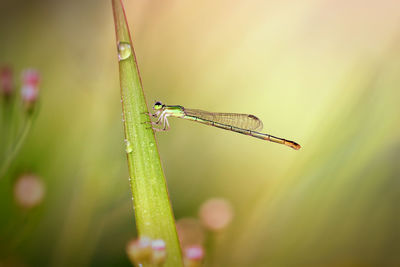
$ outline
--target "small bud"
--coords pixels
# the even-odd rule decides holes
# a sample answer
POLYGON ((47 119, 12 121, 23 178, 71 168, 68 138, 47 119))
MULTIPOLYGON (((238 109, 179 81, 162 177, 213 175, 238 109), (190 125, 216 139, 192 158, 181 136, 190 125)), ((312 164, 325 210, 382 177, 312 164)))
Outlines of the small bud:
POLYGON ((40 204, 43 199, 45 192, 45 186, 41 179, 37 176, 30 174, 24 174, 17 179, 14 186, 14 197, 16 202, 22 207, 27 208, 31 208, 40 204))
POLYGON ((128 243, 126 247, 126 252, 130 260, 133 264, 137 264, 147 262, 149 262, 151 258, 152 254, 152 242, 150 238, 146 237, 140 237, 139 239, 133 240, 128 243))
POLYGON ((227 200, 220 198, 213 198, 215 199, 210 199, 201 205, 200 209, 199 214, 200 219, 205 227, 210 230, 214 231, 218 231, 224 229, 231 221, 233 217, 233 210, 231 204, 227 200))
POLYGON ((38 87, 40 80, 40 76, 37 70, 33 69, 26 69, 23 73, 22 79, 24 80, 22 81, 24 85, 30 85, 36 87, 38 87))
POLYGON ((204 257, 204 250, 202 246, 194 245, 195 246, 190 246, 185 248, 184 253, 184 266, 187 267, 196 267, 201 266, 202 261, 204 257))
POLYGON ((0 68, 0 92, 6 97, 12 96, 11 95, 12 93, 14 88, 13 77, 13 73, 11 68, 7 66, 5 66, 0 68))
POLYGON ((35 87, 31 85, 24 85, 21 89, 21 94, 22 98, 25 103, 32 103, 36 101, 38 96, 38 87, 35 87))
POLYGON ((21 94, 22 100, 28 110, 32 109, 34 105, 38 98, 39 92, 39 88, 40 76, 39 74, 36 70, 30 69, 23 71, 22 79, 23 83, 21 90, 21 94))
POLYGON ((185 247, 193 245, 202 245, 204 242, 205 236, 205 232, 203 227, 198 219, 192 218, 181 218, 183 219, 179 219, 176 223, 176 226, 177 232, 181 246, 181 247, 185 247))
POLYGON ((153 249, 152 258, 152 263, 158 265, 159 265, 165 262, 167 256, 166 247, 165 241, 161 239, 157 239, 152 241, 152 251, 153 249))

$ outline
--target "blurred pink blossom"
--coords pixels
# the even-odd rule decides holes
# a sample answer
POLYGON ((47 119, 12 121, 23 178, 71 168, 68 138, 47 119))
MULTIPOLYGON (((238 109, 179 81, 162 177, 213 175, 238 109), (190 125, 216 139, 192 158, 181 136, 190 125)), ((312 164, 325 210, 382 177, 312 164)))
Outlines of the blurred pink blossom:
POLYGON ((0 90, 3 95, 7 96, 11 95, 14 88, 13 79, 13 73, 11 68, 7 66, 3 66, 5 67, 1 67, 0 72, 0 90))
POLYGON ((140 237, 140 238, 132 240, 127 244, 126 248, 126 252, 129 258, 133 264, 136 264, 150 261, 150 260, 152 253, 152 241, 150 238, 146 237, 140 237))
POLYGON ((163 264, 161 263, 165 262, 167 255, 166 250, 166 246, 165 241, 161 239, 156 239, 158 240, 153 240, 151 245, 152 247, 153 252, 152 255, 152 263, 158 265, 163 264))
POLYGON ((45 186, 41 179, 37 176, 32 174, 24 174, 19 177, 16 181, 14 187, 14 197, 16 202, 22 207, 27 208, 31 208, 41 203, 44 197, 45 193, 45 186))
POLYGON ((232 220, 233 216, 233 209, 231 205, 227 200, 220 198, 214 198, 208 200, 200 206, 199 215, 200 219, 205 227, 210 230, 215 231, 221 230, 228 226, 232 220))
POLYGON ((27 69, 23 71, 22 78, 23 85, 30 85, 36 87, 39 85, 40 80, 40 76, 38 71, 34 69, 27 69))
POLYGON ((38 96, 39 92, 39 87, 40 77, 39 73, 35 70, 31 69, 28 69, 23 72, 22 79, 23 84, 22 85, 21 92, 21 96, 24 103, 30 107, 31 107, 33 103, 37 101, 38 96))
POLYGON ((190 246, 185 248, 184 251, 184 266, 187 267, 198 267, 202 266, 202 262, 204 258, 204 250, 202 246, 194 245, 195 246, 190 246))
POLYGON ((192 260, 200 261, 201 260, 204 258, 204 250, 202 246, 197 245, 193 245, 185 248, 185 258, 192 260))
POLYGON ((177 220, 176 224, 177 232, 181 246, 184 247, 192 245, 202 245, 204 241, 205 237, 205 231, 199 220, 194 218, 183 218, 178 220, 177 220))

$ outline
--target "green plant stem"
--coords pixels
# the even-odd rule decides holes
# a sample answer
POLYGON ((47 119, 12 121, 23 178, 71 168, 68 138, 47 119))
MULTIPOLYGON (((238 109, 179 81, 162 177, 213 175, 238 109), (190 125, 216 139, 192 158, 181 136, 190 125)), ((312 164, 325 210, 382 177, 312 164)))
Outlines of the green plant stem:
POLYGON ((140 236, 145 236, 155 239, 162 239, 166 243, 167 255, 167 259, 164 266, 178 267, 182 265, 182 260, 180 247, 176 232, 175 223, 169 198, 165 180, 155 139, 154 133, 149 122, 148 110, 143 91, 134 51, 123 7, 122 1, 118 0, 112 0, 117 43, 120 58, 119 63, 121 95, 124 123, 125 140, 133 202, 135 213, 137 229, 140 236))
POLYGON ((11 150, 7 156, 6 154, 6 157, 3 163, 0 168, 0 179, 5 175, 10 165, 19 152, 31 128, 33 119, 32 120, 32 115, 29 115, 29 116, 25 125, 20 135, 18 136, 16 140, 17 140, 14 146, 12 146, 11 150))
MULTIPOLYGON (((12 147, 14 140, 11 140, 12 134, 15 130, 16 126, 16 123, 13 123, 14 119, 13 117, 15 113, 14 111, 15 107, 15 102, 11 95, 11 97, 1 99, 1 112, 2 110, 1 118, 2 120, 0 126, 0 162, 4 160, 5 161, 6 156, 6 152, 10 151, 12 147)), ((1 167, 4 163, 3 161, 0 165, 1 167)), ((0 180, 1 178, 3 176, 0 176, 0 180)))

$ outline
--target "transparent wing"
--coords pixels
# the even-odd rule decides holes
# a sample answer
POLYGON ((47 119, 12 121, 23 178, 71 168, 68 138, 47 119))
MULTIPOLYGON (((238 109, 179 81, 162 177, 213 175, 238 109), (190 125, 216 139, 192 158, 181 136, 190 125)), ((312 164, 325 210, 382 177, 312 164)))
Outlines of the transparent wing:
POLYGON ((193 109, 186 109, 185 107, 184 111, 186 115, 191 116, 197 117, 202 119, 217 122, 223 124, 229 125, 240 128, 250 130, 258 131, 262 130, 263 126, 262 121, 255 116, 249 114, 227 113, 221 113, 209 112, 201 110, 193 109))

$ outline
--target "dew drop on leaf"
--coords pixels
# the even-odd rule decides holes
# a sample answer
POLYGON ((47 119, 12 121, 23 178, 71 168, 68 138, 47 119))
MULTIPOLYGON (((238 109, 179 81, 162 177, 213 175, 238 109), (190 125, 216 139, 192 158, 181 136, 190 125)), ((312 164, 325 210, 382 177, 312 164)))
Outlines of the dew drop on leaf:
POLYGON ((125 149, 126 153, 131 153, 133 150, 132 144, 127 140, 125 140, 125 149))
POLYGON ((132 53, 132 52, 131 48, 130 43, 126 42, 119 42, 118 45, 118 55, 119 61, 124 60, 130 57, 132 53))

